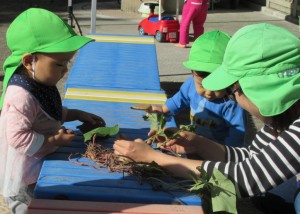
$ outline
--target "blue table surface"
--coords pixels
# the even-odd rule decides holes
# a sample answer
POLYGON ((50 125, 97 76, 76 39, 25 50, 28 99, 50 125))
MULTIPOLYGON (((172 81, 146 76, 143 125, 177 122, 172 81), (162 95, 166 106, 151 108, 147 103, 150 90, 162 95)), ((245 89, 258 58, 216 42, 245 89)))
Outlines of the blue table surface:
MULTIPOLYGON (((176 203, 190 205, 201 205, 201 199, 197 196, 186 192, 174 191, 170 192, 158 191, 154 191, 151 185, 146 182, 141 183, 137 177, 121 173, 109 172, 107 168, 92 168, 91 165, 96 167, 95 163, 88 159, 82 157, 77 154, 85 154, 86 146, 82 138, 75 141, 68 147, 61 147, 54 153, 48 156, 43 164, 34 193, 36 198, 45 199, 63 199, 76 200, 139 203, 149 203, 169 204, 176 203), (85 166, 76 164, 69 161, 70 154, 73 154, 70 159, 76 162, 88 162, 90 166, 85 166)), ((124 134, 129 139, 134 139, 139 138, 146 139, 150 125, 150 121, 144 121, 142 117, 146 112, 129 109, 132 103, 116 103, 66 99, 62 103, 69 108, 85 109, 83 110, 100 115, 106 120, 108 126, 119 125, 120 129, 120 133, 124 134)), ((111 148, 116 138, 112 137, 99 141, 104 147, 111 148)), ((73 122, 64 124, 68 128, 74 129, 81 123, 73 122)), ((174 118, 170 118, 168 122, 168 126, 175 126, 174 118)))
POLYGON ((154 44, 136 44, 118 43, 96 42, 91 42, 81 48, 75 60, 66 83, 65 88, 71 87, 72 88, 89 88, 91 87, 99 89, 105 89, 110 88, 123 89, 160 90, 160 84, 157 59, 156 56, 156 49, 154 44))
MULTIPOLYGON (((103 102, 93 101, 79 100, 65 99, 62 104, 70 109, 79 109, 101 116, 106 122, 108 128, 112 126, 117 125, 126 133, 130 132, 134 132, 138 133, 142 136, 149 132, 150 122, 143 119, 143 116, 147 113, 143 111, 135 110, 129 108, 135 103, 113 102, 103 102)), ((76 130, 76 126, 81 125, 81 121, 73 121, 64 123, 64 127, 76 130)), ((176 127, 175 121, 173 117, 167 117, 167 123, 166 127, 176 127)))
MULTIPOLYGON (((85 158, 77 154, 83 154, 85 150, 85 144, 81 140, 77 141, 74 141, 70 147, 63 147, 53 154, 49 155, 44 162, 35 190, 35 198, 44 199, 60 199, 77 200, 92 201, 115 202, 167 204, 201 205, 201 200, 198 196, 182 191, 154 191, 151 185, 145 181, 141 183, 139 179, 134 176, 116 172, 111 172, 106 168, 99 168, 95 163, 90 160, 85 158), (79 165, 73 162, 87 163, 89 166, 79 165), (94 168, 90 166, 95 166, 94 168)), ((101 145, 106 146, 111 146, 115 138, 111 138, 100 141, 101 145)))

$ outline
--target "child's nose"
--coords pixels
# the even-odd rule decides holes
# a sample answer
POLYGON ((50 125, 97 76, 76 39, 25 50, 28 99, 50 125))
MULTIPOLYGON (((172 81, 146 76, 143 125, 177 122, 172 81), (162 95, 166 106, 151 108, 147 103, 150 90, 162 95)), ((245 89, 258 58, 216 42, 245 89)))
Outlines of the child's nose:
POLYGON ((211 96, 212 96, 214 92, 212 91, 206 90, 205 94, 211 96))
POLYGON ((208 98, 208 99, 213 97, 214 92, 212 91, 206 90, 205 93, 205 97, 208 98))

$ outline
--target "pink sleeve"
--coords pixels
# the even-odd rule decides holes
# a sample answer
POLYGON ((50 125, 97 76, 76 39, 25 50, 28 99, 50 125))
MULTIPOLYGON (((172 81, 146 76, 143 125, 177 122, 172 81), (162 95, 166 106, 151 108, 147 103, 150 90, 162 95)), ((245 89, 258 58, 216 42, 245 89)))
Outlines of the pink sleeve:
POLYGON ((32 130, 32 125, 36 118, 40 109, 37 102, 31 94, 24 89, 20 87, 16 86, 9 86, 6 92, 2 115, 6 117, 7 124, 6 125, 6 134, 8 143, 17 150, 21 153, 26 154, 30 156, 39 150, 43 143, 44 139, 43 135, 37 133, 32 130))

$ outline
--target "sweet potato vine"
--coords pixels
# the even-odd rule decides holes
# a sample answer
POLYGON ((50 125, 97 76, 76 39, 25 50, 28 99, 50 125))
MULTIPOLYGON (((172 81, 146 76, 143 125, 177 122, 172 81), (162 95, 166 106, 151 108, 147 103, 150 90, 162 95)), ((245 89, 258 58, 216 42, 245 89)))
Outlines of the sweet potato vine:
MULTIPOLYGON (((206 172, 200 167, 196 168, 200 171, 200 175, 196 175, 195 173, 191 173, 191 179, 187 180, 180 180, 174 176, 169 172, 154 162, 148 163, 140 162, 136 162, 129 158, 124 156, 115 154, 113 148, 105 148, 100 144, 96 140, 97 135, 95 131, 91 131, 88 137, 92 136, 92 139, 86 141, 87 147, 86 152, 80 156, 91 160, 96 163, 97 167, 86 162, 81 162, 73 160, 70 154, 69 160, 76 164, 88 166, 98 169, 101 168, 107 168, 112 172, 119 172, 129 174, 138 177, 140 182, 144 180, 148 181, 152 186, 154 190, 161 190, 166 191, 172 194, 172 191, 176 191, 180 190, 194 193, 200 196, 203 202, 203 206, 206 212, 209 213, 224 211, 227 213, 237 213, 236 208, 236 195, 233 183, 217 169, 214 170, 211 176, 208 176, 206 172)), ((164 143, 177 137, 180 131, 194 131, 195 127, 193 126, 182 126, 175 131, 168 132, 168 129, 164 129, 166 123, 166 119, 164 115, 155 113, 149 114, 149 113, 143 118, 147 121, 151 121, 151 128, 156 130, 156 134, 145 141, 154 144, 157 138, 161 138, 165 139, 164 143)), ((124 138, 121 134, 118 138, 124 138)), ((171 154, 175 153, 170 150, 171 154)), ((108 129, 104 132, 107 133, 108 129)))

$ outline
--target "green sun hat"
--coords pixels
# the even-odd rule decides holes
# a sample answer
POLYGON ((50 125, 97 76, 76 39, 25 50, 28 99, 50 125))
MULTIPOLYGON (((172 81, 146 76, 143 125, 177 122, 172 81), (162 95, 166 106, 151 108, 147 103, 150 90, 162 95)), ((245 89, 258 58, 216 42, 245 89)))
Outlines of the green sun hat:
POLYGON ((22 56, 27 53, 33 53, 37 52, 46 53, 59 53, 76 51, 89 42, 94 40, 86 37, 77 35, 71 27, 59 17, 55 14, 47 10, 38 8, 31 8, 18 15, 10 25, 6 33, 7 45, 11 52, 11 54, 5 61, 3 67, 4 73, 5 73, 3 85, 3 90, 0 102, 0 108, 2 108, 4 96, 8 82, 12 75, 21 64, 22 56))
POLYGON ((217 69, 221 64, 223 60, 224 53, 228 43, 231 37, 227 34, 223 32, 218 30, 214 30, 203 34, 195 40, 191 48, 188 61, 183 62, 183 65, 187 68, 191 70, 208 72, 210 73, 217 69))
POLYGON ((300 40, 293 34, 285 29, 274 25, 262 23, 245 26, 236 32, 228 44, 222 65, 214 72, 204 79, 202 83, 205 88, 212 91, 224 89, 238 81, 245 95, 256 105, 263 116, 272 116, 277 115, 285 111, 295 103, 300 97, 300 40))

